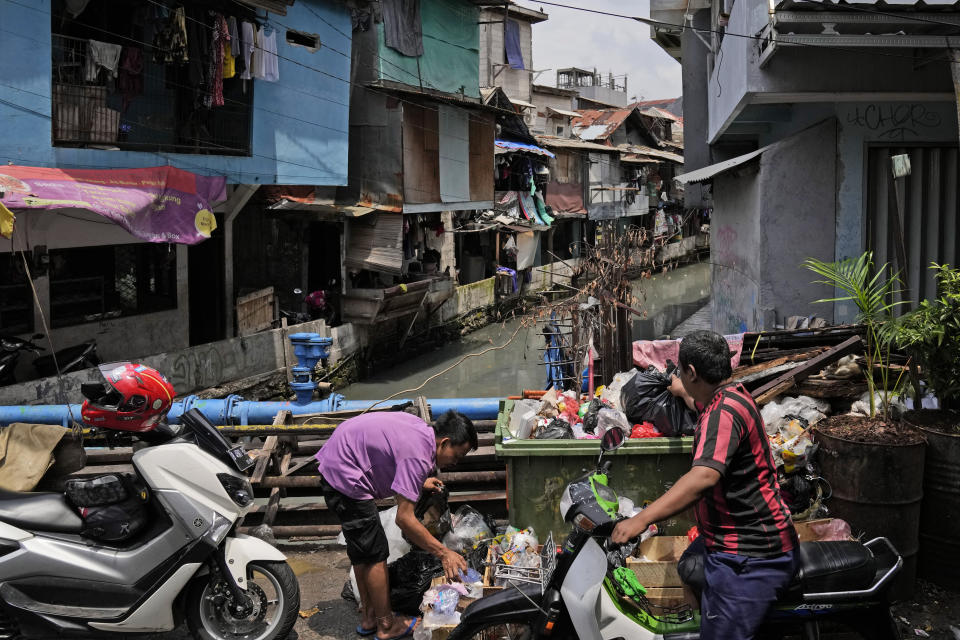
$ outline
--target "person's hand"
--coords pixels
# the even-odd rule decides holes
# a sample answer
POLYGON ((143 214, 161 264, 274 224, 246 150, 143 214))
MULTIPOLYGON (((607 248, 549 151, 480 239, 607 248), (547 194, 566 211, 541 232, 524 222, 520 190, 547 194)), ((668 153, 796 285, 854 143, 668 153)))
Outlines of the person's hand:
POLYGON ((675 373, 671 378, 670 384, 668 388, 672 395, 683 398, 686 394, 683 384, 680 378, 675 373))
POLYGON ((442 555, 441 560, 445 575, 448 581, 460 581, 460 571, 466 572, 468 566, 464 557, 458 553, 447 548, 442 555))
POLYGON ((643 533, 646 529, 648 525, 640 520, 638 515, 618 523, 615 527, 610 539, 617 544, 624 544, 643 533))
POLYGON ((444 487, 443 483, 436 477, 430 477, 425 481, 423 486, 424 490, 431 491, 437 493, 441 492, 444 487))

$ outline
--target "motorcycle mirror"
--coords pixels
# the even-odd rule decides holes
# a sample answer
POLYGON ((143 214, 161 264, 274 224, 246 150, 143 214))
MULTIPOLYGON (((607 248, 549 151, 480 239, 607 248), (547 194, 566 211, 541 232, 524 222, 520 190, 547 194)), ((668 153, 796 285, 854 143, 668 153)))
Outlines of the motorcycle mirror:
POLYGON ((603 452, 609 452, 618 449, 624 442, 624 432, 620 429, 615 427, 606 430, 601 440, 601 448, 603 452))
POLYGON ((302 290, 300 288, 296 288, 292 291, 295 295, 299 295, 302 294, 302 290))

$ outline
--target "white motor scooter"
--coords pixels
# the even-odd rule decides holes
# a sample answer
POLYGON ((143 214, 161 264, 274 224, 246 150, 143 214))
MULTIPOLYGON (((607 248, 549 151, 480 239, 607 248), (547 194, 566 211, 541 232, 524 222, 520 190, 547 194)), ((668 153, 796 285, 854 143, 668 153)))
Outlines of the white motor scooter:
POLYGON ((182 430, 167 442, 135 452, 132 465, 148 489, 148 524, 128 540, 110 543, 83 536, 85 522, 62 493, 21 493, 0 491, 0 637, 40 638, 102 636, 114 633, 162 632, 174 629, 184 617, 194 637, 209 640, 271 640, 288 636, 299 611, 299 585, 283 554, 263 540, 235 533, 235 523, 253 506, 254 492, 243 471, 254 463, 241 446, 233 447, 198 410, 182 415, 182 430))

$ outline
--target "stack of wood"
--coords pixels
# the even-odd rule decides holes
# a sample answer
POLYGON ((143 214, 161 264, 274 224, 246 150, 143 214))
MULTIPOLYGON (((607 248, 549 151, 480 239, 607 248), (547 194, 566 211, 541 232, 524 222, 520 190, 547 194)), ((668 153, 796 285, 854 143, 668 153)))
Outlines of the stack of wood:
POLYGON ((809 328, 745 334, 739 366, 733 371, 733 379, 743 384, 753 395, 759 404, 763 404, 781 395, 804 395, 821 399, 852 400, 863 394, 868 389, 862 376, 849 376, 846 368, 837 371, 837 362, 848 356, 862 353, 864 328, 857 325, 809 328))

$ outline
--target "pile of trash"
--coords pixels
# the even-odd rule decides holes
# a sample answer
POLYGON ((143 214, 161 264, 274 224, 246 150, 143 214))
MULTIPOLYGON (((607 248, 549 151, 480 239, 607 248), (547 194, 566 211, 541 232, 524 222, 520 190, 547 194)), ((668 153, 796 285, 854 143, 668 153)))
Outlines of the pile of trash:
POLYGON ((597 389, 593 397, 579 396, 573 391, 550 390, 539 400, 523 399, 515 402, 510 418, 509 430, 512 437, 518 439, 599 439, 610 428, 620 428, 626 437, 636 438, 692 435, 696 420, 695 415, 680 398, 674 396, 669 390, 674 370, 660 371, 653 366, 644 371, 633 370, 616 374, 610 384, 597 389))

